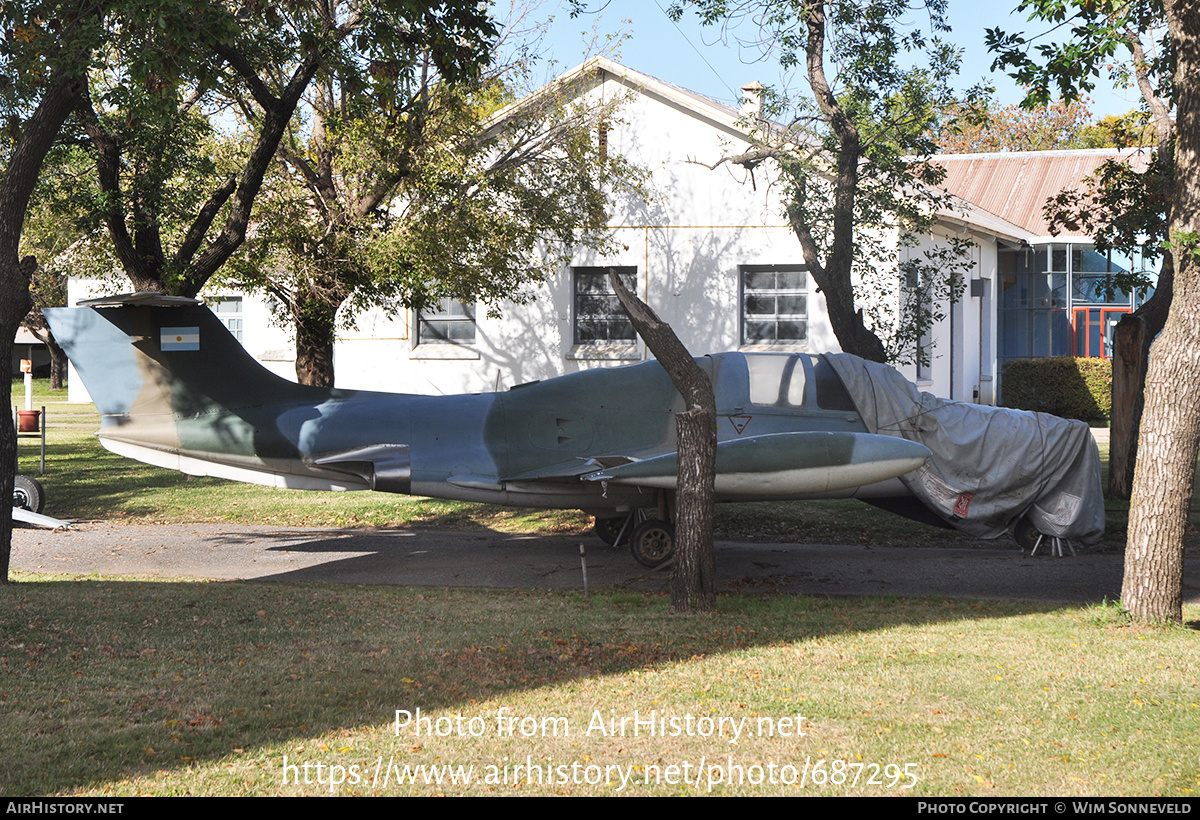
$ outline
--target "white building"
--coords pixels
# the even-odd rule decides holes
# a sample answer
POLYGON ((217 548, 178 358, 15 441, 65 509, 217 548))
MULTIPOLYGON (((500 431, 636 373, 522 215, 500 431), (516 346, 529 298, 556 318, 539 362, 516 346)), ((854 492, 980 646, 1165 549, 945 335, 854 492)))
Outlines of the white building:
MULTIPOLYGON (((747 170, 727 163, 712 171, 707 166, 747 148, 746 118, 736 109, 637 72, 603 58, 595 58, 565 76, 580 92, 609 100, 622 98, 621 123, 607 134, 608 149, 651 171, 652 202, 624 202, 612 222, 620 253, 602 258, 591 252, 580 253, 528 303, 503 305, 499 319, 458 303, 442 303, 440 311, 419 316, 410 311, 391 316, 377 309, 358 318, 355 329, 340 333, 334 350, 338 387, 432 394, 490 391, 583 369, 641 361, 648 356, 608 287, 603 271, 614 265, 636 285, 637 292, 677 333, 694 355, 731 350, 838 351, 821 296, 805 269, 799 243, 786 223, 778 190, 761 176, 752 184, 747 170)), ((1013 343, 1014 333, 1034 321, 1050 326, 1057 319, 1018 313, 1061 284, 1051 274, 1058 251, 1032 258, 1025 250, 1049 239, 995 207, 994 212, 967 203, 961 213, 944 217, 926 243, 967 236, 974 241, 975 266, 963 298, 945 308, 946 317, 932 331, 931 365, 901 369, 924 389, 943 397, 993 404, 1001 348, 1010 356, 1033 354, 1038 345, 1013 343)), ((294 353, 287 332, 271 323, 269 311, 258 297, 215 291, 213 306, 253 354, 274 371, 294 379, 294 353)), ((969 188, 970 175, 954 174, 969 167, 950 165, 960 196, 969 188)), ((72 303, 93 293, 84 283, 72 283, 72 303)), ((1058 309, 1073 319, 1069 303, 1058 309)), ((71 380, 74 401, 80 383, 71 380)), ((1026 179, 1022 192, 1037 188, 1026 179)))

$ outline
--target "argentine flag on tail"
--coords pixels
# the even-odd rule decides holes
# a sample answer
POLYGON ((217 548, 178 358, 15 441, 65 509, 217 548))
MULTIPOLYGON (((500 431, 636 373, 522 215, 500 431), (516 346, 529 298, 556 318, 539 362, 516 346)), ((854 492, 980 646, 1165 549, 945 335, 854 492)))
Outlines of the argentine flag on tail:
POLYGON ((199 351, 200 345, 199 326, 191 327, 162 327, 160 338, 160 349, 165 352, 172 351, 199 351))

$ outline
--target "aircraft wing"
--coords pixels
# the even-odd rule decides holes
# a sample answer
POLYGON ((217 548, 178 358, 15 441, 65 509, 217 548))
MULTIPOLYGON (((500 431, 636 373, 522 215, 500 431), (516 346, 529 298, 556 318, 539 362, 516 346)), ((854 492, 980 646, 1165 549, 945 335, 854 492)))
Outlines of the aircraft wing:
MULTIPOLYGON (((716 458, 716 491, 722 495, 785 496, 836 491, 875 483, 902 475, 922 466, 931 453, 923 444, 887 436, 844 432, 784 432, 718 442, 716 458)), ((664 489, 676 489, 678 464, 677 454, 673 452, 581 473, 581 479, 664 489)))
POLYGON ((568 461, 552 464, 522 473, 504 476, 503 481, 573 481, 606 468, 633 462, 637 458, 625 456, 615 456, 613 457, 598 457, 578 458, 568 461))

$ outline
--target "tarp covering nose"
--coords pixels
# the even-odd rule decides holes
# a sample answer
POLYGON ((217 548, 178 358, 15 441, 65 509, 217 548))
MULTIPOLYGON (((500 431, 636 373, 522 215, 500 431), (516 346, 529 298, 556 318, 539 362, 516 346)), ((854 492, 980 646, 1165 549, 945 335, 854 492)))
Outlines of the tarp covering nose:
POLYGON ((924 466, 900 478, 923 503, 956 528, 982 538, 998 538, 1026 513, 1039 532, 1085 544, 1097 543, 1104 532, 1104 507, 1098 450, 1087 424, 1046 414, 954 402, 923 393, 891 367, 846 354, 827 354, 826 358, 843 381, 870 432, 901 437, 925 445, 933 455, 924 466))

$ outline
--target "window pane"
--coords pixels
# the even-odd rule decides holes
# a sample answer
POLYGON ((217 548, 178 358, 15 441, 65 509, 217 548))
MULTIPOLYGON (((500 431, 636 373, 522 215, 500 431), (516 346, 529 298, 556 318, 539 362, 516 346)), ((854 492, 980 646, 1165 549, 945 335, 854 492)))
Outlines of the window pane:
POLYGON ((768 296, 748 295, 746 298, 746 313, 749 315, 772 315, 776 313, 776 298, 768 296))
POLYGON ((222 296, 210 298, 206 300, 209 307, 230 332, 239 342, 243 340, 242 304, 242 296, 222 296))
POLYGON ((803 288, 805 281, 805 274, 801 271, 783 271, 777 273, 777 282, 776 287, 782 290, 797 290, 803 288))
POLYGON ((772 272, 749 272, 745 274, 745 290, 769 290, 775 288, 775 274, 772 272))
POLYGON ((473 326, 464 322, 447 322, 446 335, 451 341, 462 344, 474 342, 475 335, 473 326))
POLYGON ((758 322, 746 322, 744 335, 746 343, 754 343, 774 341, 774 324, 758 322))
POLYGON ((474 305, 444 297, 421 312, 418 318, 418 344, 444 344, 471 345, 475 343, 474 305))
POLYGON ((611 293, 606 273, 598 273, 592 272, 578 274, 576 280, 576 293, 611 293))
MULTIPOLYGON (((603 343, 636 343, 636 334, 623 306, 610 285, 609 278, 609 268, 574 268, 574 344, 603 343)), ((620 267, 615 269, 623 284, 632 291, 636 290, 636 268, 620 267)))
POLYGON ((777 325, 777 339, 782 341, 802 339, 806 338, 806 322, 788 321, 780 321, 777 325))
POLYGON ((1003 274, 1000 278, 1000 294, 999 303, 1001 308, 1006 308, 1017 307, 1020 302, 1020 291, 1019 282, 1021 277, 1016 274, 1003 274))
POLYGON ((794 344, 806 342, 807 337, 807 274, 803 269, 793 268, 765 269, 748 267, 742 269, 742 344, 771 343, 794 344))
POLYGON ((622 315, 610 321, 608 324, 610 331, 610 340, 615 341, 627 341, 632 342, 636 341, 636 332, 631 321, 628 316, 622 315))
POLYGON ((1067 303, 1067 275, 1064 273, 1056 273, 1052 275, 1051 286, 1051 306, 1065 308, 1067 303))
POLYGON ((820 408, 831 410, 856 412, 857 408, 843 384, 830 364, 821 356, 810 356, 813 366, 817 392, 817 403, 820 408))
POLYGON ((802 316, 806 314, 806 296, 797 294, 798 295, 784 295, 779 297, 777 301, 778 305, 778 311, 781 315, 802 316))
POLYGON ((757 354, 748 354, 746 358, 749 374, 750 400, 752 404, 768 406, 800 406, 804 404, 805 395, 806 373, 804 364, 799 355, 757 354))

